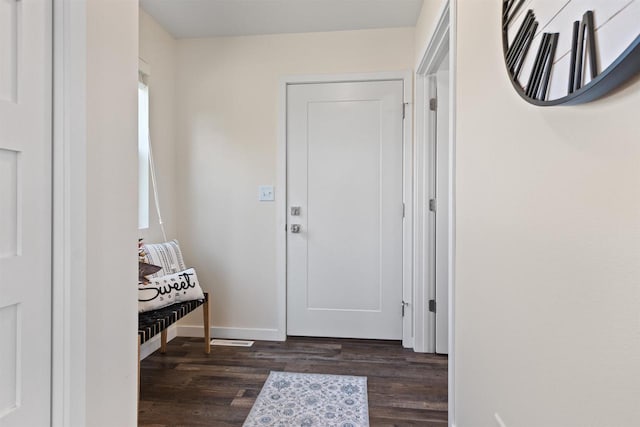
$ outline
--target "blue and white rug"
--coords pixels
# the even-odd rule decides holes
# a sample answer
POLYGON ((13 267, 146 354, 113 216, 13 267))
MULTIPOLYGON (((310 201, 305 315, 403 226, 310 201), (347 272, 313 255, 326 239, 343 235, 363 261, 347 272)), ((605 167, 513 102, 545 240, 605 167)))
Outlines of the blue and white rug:
POLYGON ((293 373, 281 372, 271 372, 243 426, 244 427, 263 426, 286 427, 294 426, 307 427, 369 427, 367 391, 367 377, 351 376, 293 373))

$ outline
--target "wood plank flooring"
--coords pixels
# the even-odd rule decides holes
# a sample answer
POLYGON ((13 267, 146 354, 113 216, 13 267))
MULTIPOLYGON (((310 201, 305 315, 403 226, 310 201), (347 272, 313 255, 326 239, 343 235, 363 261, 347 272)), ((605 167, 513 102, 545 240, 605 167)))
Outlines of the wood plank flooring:
POLYGON ((179 337, 170 342, 164 355, 158 351, 143 361, 141 367, 141 392, 139 408, 139 425, 150 427, 175 426, 242 426, 270 371, 280 371, 367 376, 370 420, 371 426, 435 426, 442 427, 447 425, 447 356, 415 353, 411 350, 403 349, 398 341, 380 341, 291 337, 285 342, 258 341, 250 348, 211 346, 211 354, 207 355, 202 351, 202 339, 179 337))

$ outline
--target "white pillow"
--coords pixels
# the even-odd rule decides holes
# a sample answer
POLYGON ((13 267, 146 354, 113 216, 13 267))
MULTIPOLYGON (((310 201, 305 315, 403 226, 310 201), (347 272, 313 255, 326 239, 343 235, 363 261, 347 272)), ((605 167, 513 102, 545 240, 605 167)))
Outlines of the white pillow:
POLYGON ((186 270, 156 278, 150 278, 150 284, 145 284, 139 283, 138 287, 139 303, 139 312, 144 312, 153 310, 177 303, 194 300, 200 300, 204 299, 204 294, 200 285, 194 269, 192 268, 186 270))
POLYGON ((173 240, 165 243, 149 244, 144 244, 142 249, 146 258, 147 263, 163 267, 157 273, 147 276, 149 278, 155 278, 179 272, 188 269, 184 262, 180 248, 177 240, 173 240))

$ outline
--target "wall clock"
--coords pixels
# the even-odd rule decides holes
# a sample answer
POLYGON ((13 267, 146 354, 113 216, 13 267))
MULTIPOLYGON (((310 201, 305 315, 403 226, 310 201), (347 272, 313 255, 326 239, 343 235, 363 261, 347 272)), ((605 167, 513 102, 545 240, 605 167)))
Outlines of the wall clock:
POLYGON ((640 71, 640 0, 503 0, 502 19, 503 53, 508 74, 517 93, 527 101, 538 106, 573 105, 592 101, 605 95, 623 84, 640 71))

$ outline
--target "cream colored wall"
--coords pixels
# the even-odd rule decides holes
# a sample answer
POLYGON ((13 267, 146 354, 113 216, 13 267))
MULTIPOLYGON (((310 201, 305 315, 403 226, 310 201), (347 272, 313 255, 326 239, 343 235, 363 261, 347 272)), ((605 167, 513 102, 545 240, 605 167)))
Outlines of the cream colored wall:
POLYGON ((87 225, 86 346, 86 419, 83 425, 94 427, 135 426, 137 418, 137 349, 136 340, 137 310, 135 281, 137 276, 136 255, 137 223, 137 130, 138 5, 136 0, 86 0, 87 49, 86 88, 87 149, 86 153, 87 225))
POLYGON ((608 98, 584 106, 536 108, 522 100, 511 87, 503 63, 499 20, 500 2, 462 0, 458 2, 456 194, 457 209, 456 294, 456 426, 461 427, 498 426, 493 413, 498 413, 507 427, 634 426, 640 421, 640 125, 638 118, 640 102, 640 81, 608 98))
MULTIPOLYGON (((164 226, 168 239, 176 238, 177 230, 177 207, 175 202, 176 184, 176 137, 175 133, 176 111, 176 95, 175 90, 177 43, 175 39, 149 15, 140 8, 139 15, 139 57, 150 65, 151 73, 148 79, 150 98, 150 132, 158 185, 159 197, 164 226)), ((144 238, 146 243, 161 242, 163 238, 159 225, 155 205, 154 195, 150 187, 150 228, 140 231, 140 237, 144 238)))
MULTIPOLYGON (((278 111, 278 82, 283 75, 302 74, 369 72, 412 69, 414 54, 412 28, 183 40, 178 42, 177 100, 178 172, 179 236, 187 259, 195 266, 206 290, 212 292, 212 316, 215 334, 226 333, 233 336, 274 337, 277 326, 276 245, 276 205, 272 202, 258 202, 257 196, 258 185, 275 184, 278 111)), ((276 198, 284 197, 284 188, 275 188, 276 198)), ((191 316, 184 321, 197 325, 199 318, 191 316)))

